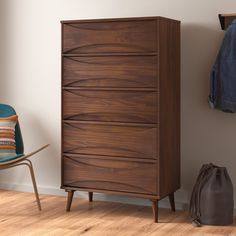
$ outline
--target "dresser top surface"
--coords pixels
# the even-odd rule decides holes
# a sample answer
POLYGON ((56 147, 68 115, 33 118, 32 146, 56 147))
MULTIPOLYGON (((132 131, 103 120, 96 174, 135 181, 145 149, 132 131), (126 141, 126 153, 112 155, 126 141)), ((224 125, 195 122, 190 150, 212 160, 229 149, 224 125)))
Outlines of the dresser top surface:
POLYGON ((147 17, 134 17, 116 18, 109 18, 93 19, 89 19, 71 20, 62 20, 61 23, 64 24, 76 23, 80 23, 99 22, 104 22, 121 21, 129 21, 146 20, 159 20, 161 19, 173 21, 180 23, 180 21, 173 19, 168 18, 160 16, 149 16, 147 17))

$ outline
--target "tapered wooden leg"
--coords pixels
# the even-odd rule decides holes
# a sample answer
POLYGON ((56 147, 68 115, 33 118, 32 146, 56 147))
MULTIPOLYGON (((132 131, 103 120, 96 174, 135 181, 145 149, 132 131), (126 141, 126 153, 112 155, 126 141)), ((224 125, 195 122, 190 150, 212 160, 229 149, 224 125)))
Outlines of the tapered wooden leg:
POLYGON ((153 211, 154 222, 157 223, 158 221, 158 200, 156 199, 151 199, 152 203, 152 207, 153 211))
POLYGON ((67 201, 66 211, 70 211, 73 198, 74 192, 74 190, 67 190, 68 194, 67 201))
POLYGON ((172 212, 173 211, 175 211, 175 209, 176 211, 175 206, 174 193, 171 193, 169 196, 169 200, 172 212))
POLYGON ((32 162, 30 160, 26 159, 25 161, 28 161, 29 165, 27 166, 29 167, 32 180, 34 190, 35 194, 38 207, 39 211, 41 211, 41 206, 38 192, 35 178, 33 167, 32 162))
POLYGON ((41 211, 41 206, 38 192, 35 178, 32 162, 30 160, 26 159, 25 158, 24 162, 13 164, 11 164, 4 168, 0 168, 3 169, 19 166, 24 165, 28 166, 28 167, 30 171, 31 176, 34 190, 37 203, 39 211, 41 211))
POLYGON ((92 202, 93 200, 93 192, 89 192, 88 195, 89 193, 89 202, 92 202))

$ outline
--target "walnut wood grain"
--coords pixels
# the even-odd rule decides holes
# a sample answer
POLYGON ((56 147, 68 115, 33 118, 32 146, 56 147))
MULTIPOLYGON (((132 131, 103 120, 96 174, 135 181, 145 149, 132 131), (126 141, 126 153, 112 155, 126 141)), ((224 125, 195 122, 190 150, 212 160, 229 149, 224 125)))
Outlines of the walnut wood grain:
POLYGON ((89 200, 89 202, 93 202, 93 192, 88 192, 89 200))
POLYGON ((109 190, 94 188, 84 188, 76 186, 69 186, 63 185, 62 184, 61 189, 67 190, 71 190, 87 192, 93 192, 106 194, 113 195, 117 195, 121 196, 123 195, 133 197, 149 199, 159 199, 158 195, 156 193, 152 194, 148 194, 137 192, 117 191, 113 190, 109 190))
POLYGON ((64 36, 63 43, 63 53, 91 53, 95 52, 99 53, 104 52, 104 53, 111 52, 151 52, 156 51, 156 20, 150 20, 140 21, 125 21, 121 24, 118 22, 112 22, 98 23, 94 22, 86 23, 87 22, 81 23, 67 24, 63 24, 63 32, 64 36))
POLYGON ((158 200, 156 199, 151 199, 152 203, 153 217, 155 223, 159 222, 158 221, 158 200))
POLYGON ((179 22, 172 21, 164 19, 160 19, 158 31, 159 39, 159 84, 160 92, 158 97, 159 107, 158 117, 159 117, 158 123, 160 124, 158 133, 159 137, 158 139, 159 145, 158 153, 159 159, 158 171, 159 179, 159 193, 162 198, 177 190, 180 186, 180 26, 179 22))
POLYGON ((233 13, 229 14, 220 14, 218 15, 219 17, 220 22, 222 30, 226 30, 231 23, 236 19, 236 13, 233 13))
POLYGON ((174 206, 174 193, 180 186, 180 22, 162 17, 143 18, 69 21, 62 22, 62 187, 66 190, 80 190, 84 191, 117 194, 149 198, 153 203, 154 222, 158 222, 158 200, 168 196, 173 210, 174 206))
POLYGON ((156 153, 156 127, 134 126, 101 125, 96 123, 95 124, 75 123, 64 122, 63 126, 64 144, 63 148, 64 152, 71 153, 92 154, 112 156, 129 157, 155 159, 157 158, 156 153))
POLYGON ((76 191, 72 190, 66 190, 66 192, 68 192, 67 200, 66 211, 70 212, 68 211, 70 211, 73 198, 74 192, 76 191))
POLYGON ((175 206, 174 193, 170 193, 172 194, 169 194, 168 198, 169 196, 170 207, 171 205, 171 210, 175 212, 176 210, 175 206))
POLYGON ((156 123, 156 118, 157 114, 156 109, 157 105, 156 96, 156 92, 152 92, 120 91, 91 91, 87 90, 83 91, 77 90, 63 90, 63 107, 64 105, 63 119, 74 120, 106 121, 123 122, 150 123, 156 123))
POLYGON ((76 186, 86 188, 97 188, 99 189, 129 192, 136 192, 141 193, 156 194, 157 189, 156 176, 156 163, 140 162, 129 160, 125 160, 121 161, 114 158, 113 160, 109 160, 94 158, 89 157, 80 155, 79 157, 64 156, 64 186, 76 186))
POLYGON ((86 57, 64 57, 63 60, 64 67, 63 68, 63 80, 62 82, 63 86, 76 87, 105 87, 144 88, 156 88, 157 80, 157 70, 156 72, 157 56, 100 56, 94 57, 88 56, 86 57))

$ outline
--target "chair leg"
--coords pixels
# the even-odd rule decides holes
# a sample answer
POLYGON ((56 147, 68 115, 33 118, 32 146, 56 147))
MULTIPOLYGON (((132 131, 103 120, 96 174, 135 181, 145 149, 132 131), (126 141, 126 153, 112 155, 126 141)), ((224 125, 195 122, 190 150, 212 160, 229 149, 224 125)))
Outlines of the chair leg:
POLYGON ((41 211, 41 206, 38 192, 35 178, 33 167, 32 162, 30 160, 26 159, 26 162, 27 160, 29 164, 28 167, 29 167, 32 180, 34 190, 37 203, 39 211, 41 211))

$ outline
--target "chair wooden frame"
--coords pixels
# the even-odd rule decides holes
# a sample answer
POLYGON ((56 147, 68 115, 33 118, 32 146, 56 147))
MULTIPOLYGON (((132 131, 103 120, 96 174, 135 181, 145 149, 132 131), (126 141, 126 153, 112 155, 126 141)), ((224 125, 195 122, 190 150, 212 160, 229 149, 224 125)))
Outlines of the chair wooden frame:
POLYGON ((41 205, 40 201, 37 187, 35 177, 32 163, 28 158, 41 151, 50 145, 48 144, 47 144, 33 152, 30 153, 26 155, 24 155, 20 157, 13 160, 8 161, 0 163, 0 170, 5 169, 11 168, 14 167, 23 165, 28 166, 28 167, 30 171, 32 181, 35 195, 39 211, 41 211, 41 205))

